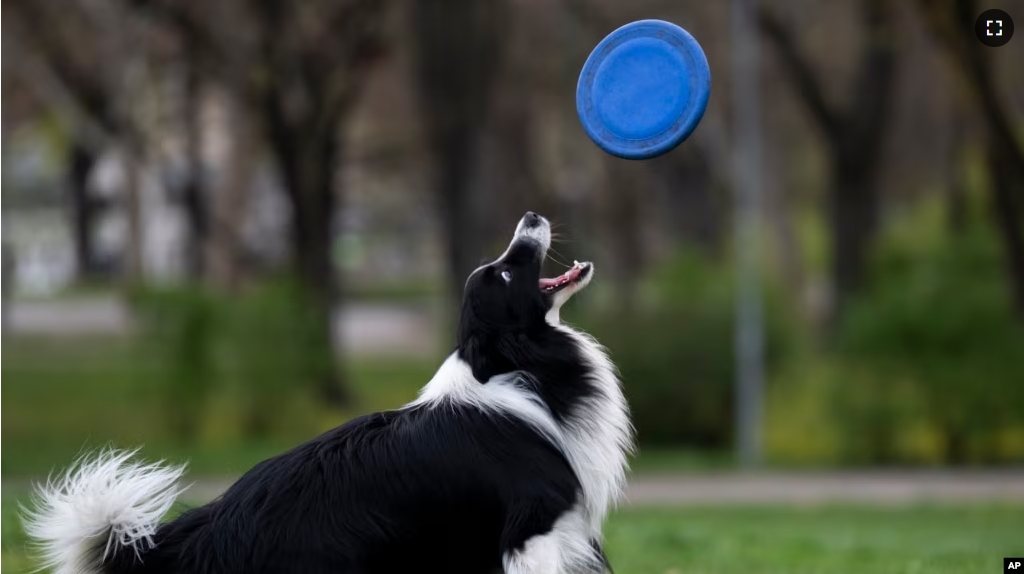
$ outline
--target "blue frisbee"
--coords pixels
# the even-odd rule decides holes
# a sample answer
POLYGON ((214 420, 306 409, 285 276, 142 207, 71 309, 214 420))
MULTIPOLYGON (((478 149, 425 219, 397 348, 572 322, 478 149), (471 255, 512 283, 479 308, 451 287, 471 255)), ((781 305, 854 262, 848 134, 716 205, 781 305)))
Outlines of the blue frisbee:
POLYGON ((705 112, 711 89, 711 78, 708 63, 701 47, 690 34, 675 24, 659 20, 641 20, 621 27, 604 38, 592 52, 583 67, 577 87, 577 111, 586 133, 597 145, 610 154, 627 159, 647 159, 663 154, 677 146, 693 132, 705 112))

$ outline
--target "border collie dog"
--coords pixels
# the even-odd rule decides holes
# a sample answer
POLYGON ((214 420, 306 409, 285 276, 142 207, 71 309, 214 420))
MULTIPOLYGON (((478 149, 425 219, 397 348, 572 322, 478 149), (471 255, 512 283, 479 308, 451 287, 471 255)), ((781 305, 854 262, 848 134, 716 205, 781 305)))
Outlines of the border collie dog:
POLYGON ((33 509, 26 512, 26 530, 39 546, 45 565, 60 573, 408 573, 601 573, 610 567, 602 549, 602 521, 623 488, 634 433, 614 366, 593 338, 560 323, 559 308, 593 279, 593 264, 579 263, 558 278, 541 278, 541 267, 552 239, 547 219, 530 212, 520 220, 508 249, 498 259, 475 270, 466 282, 456 348, 413 402, 397 410, 362 416, 253 468, 220 497, 169 522, 160 523, 178 495, 183 468, 133 462, 135 452, 108 451, 76 463, 70 470, 38 489, 33 509))

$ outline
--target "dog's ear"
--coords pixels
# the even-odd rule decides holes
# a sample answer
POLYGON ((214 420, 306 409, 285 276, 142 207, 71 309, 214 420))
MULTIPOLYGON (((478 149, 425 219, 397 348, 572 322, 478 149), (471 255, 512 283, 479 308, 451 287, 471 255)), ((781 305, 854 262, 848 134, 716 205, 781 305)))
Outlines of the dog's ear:
POLYGON ((502 355, 500 351, 504 346, 495 337, 501 338, 501 335, 478 333, 473 333, 461 339, 458 351, 459 357, 469 365, 475 379, 481 383, 485 383, 493 377, 497 375, 510 372, 515 369, 511 361, 502 355))
POLYGON ((457 352, 460 358, 470 366, 474 377, 480 382, 485 382, 490 378, 488 374, 493 370, 488 364, 486 352, 486 335, 482 332, 481 325, 476 316, 476 312, 467 300, 463 302, 459 320, 457 339, 457 352))
POLYGON ((508 346, 502 341, 510 335, 505 328, 490 321, 480 315, 480 310, 474 305, 472 297, 468 296, 463 301, 459 320, 457 341, 459 357, 469 365, 475 378, 482 383, 486 383, 491 377, 514 370, 513 362, 502 352, 508 346))
POLYGON ((475 336, 472 336, 460 341, 458 353, 461 359, 467 363, 471 369, 474 377, 478 382, 483 383, 490 379, 490 374, 493 370, 489 363, 485 350, 486 345, 475 336))

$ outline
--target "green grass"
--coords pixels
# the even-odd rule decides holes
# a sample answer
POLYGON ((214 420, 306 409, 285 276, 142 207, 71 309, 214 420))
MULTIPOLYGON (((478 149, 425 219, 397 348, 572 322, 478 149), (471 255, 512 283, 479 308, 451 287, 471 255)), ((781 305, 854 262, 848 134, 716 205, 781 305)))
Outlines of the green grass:
MULTIPOLYGON (((987 574, 1001 571, 1001 557, 1024 555, 1024 507, 962 506, 881 508, 824 507, 816 508, 750 507, 667 509, 627 509, 610 516, 606 529, 606 548, 617 573, 670 574, 782 573, 791 574, 897 574, 987 574)), ((26 540, 19 526, 16 501, 7 492, 3 498, 2 567, 3 572, 28 572, 33 565, 26 553, 26 540)))
POLYGON ((608 551, 617 572, 710 574, 717 573, 782 573, 795 574, 864 573, 981 574, 1001 571, 1003 557, 1024 554, 1024 507, 948 506, 888 509, 836 507, 806 508, 702 508, 696 509, 628 510, 613 516, 606 529, 608 551))
POLYGON ((0 570, 7 572, 30 572, 33 568, 26 546, 26 536, 22 530, 18 514, 18 502, 10 493, 5 491, 0 502, 0 526, 0 566, 0 570))

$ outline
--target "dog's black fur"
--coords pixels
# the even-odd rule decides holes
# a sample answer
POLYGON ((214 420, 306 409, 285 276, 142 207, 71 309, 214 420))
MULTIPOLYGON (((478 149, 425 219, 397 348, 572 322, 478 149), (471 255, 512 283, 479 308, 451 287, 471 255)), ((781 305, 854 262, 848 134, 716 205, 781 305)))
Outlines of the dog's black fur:
MULTIPOLYGON (((106 573, 202 574, 295 572, 306 574, 434 572, 451 574, 501 572, 505 555, 522 549, 530 538, 550 532, 556 521, 581 501, 581 482, 562 449, 529 421, 454 400, 443 404, 413 403, 407 407, 360 417, 253 468, 217 499, 159 527, 152 544, 138 553, 123 547, 105 555, 106 541, 98 541, 93 558, 106 573)), ((561 424, 580 414, 577 407, 596 391, 577 340, 544 320, 552 305, 552 295, 537 288, 545 247, 527 238, 515 240, 500 259, 473 272, 466 285, 453 360, 463 361, 478 385, 485 385, 494 377, 519 371, 518 383, 533 391, 555 421, 561 424)), ((607 564, 598 539, 590 540, 599 558, 607 564)), ((535 221, 530 214, 523 221, 528 226, 535 221)))
POLYGON ((218 500, 188 512, 159 529, 156 548, 137 558, 123 551, 107 567, 108 572, 190 573, 195 574, 277 572, 312 573, 499 572, 504 551, 519 548, 531 536, 548 531, 555 519, 573 505, 580 484, 562 455, 527 425, 515 420, 501 420, 464 406, 453 411, 421 407, 366 415, 253 468, 218 500))

